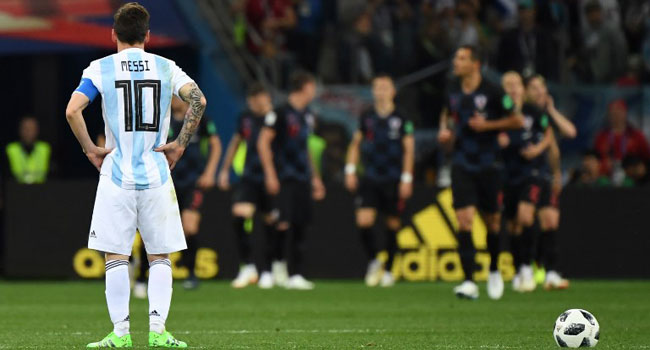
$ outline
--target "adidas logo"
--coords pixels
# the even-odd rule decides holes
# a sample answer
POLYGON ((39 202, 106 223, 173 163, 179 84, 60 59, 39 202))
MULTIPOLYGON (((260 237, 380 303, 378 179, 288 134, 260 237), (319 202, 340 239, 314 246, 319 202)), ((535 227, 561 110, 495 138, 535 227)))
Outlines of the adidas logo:
POLYGON ((93 231, 95 230, 91 231, 90 236, 90 238, 97 238, 95 231, 93 231))
POLYGON ((130 321, 130 317, 128 314, 127 317, 122 321, 130 321))
POLYGON ((160 316, 158 312, 155 310, 154 310, 148 315, 153 316, 160 316))

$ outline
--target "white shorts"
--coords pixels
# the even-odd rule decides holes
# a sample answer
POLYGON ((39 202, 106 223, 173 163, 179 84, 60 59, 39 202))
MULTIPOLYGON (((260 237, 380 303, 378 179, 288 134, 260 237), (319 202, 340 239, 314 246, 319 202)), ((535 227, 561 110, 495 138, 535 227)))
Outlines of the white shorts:
POLYGON ((88 248, 103 252, 130 256, 137 228, 140 233, 148 254, 166 254, 176 252, 187 248, 181 221, 179 208, 173 183, 170 179, 160 187, 143 190, 130 190, 124 189, 114 184, 108 176, 101 175, 98 185, 89 236, 88 248))

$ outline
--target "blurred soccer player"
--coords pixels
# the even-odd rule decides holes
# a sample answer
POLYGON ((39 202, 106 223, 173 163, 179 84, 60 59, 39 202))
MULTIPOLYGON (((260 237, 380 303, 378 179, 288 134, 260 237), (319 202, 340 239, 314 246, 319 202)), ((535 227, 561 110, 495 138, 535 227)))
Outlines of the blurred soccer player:
POLYGON ((149 12, 138 3, 127 3, 116 11, 111 38, 117 44, 117 53, 94 61, 84 70, 80 84, 71 97, 66 110, 67 119, 90 162, 99 170, 100 176, 90 230, 88 248, 106 253, 106 296, 109 313, 114 326, 113 331, 99 342, 88 344, 88 348, 107 347, 132 347, 129 329, 129 307, 130 287, 128 261, 137 227, 141 234, 147 251, 150 268, 148 293, 149 301, 149 346, 184 348, 188 345, 174 338, 165 328, 172 296, 172 272, 169 254, 186 248, 180 213, 170 175, 170 171, 183 154, 200 122, 206 106, 206 100, 198 86, 173 61, 145 52, 144 47, 149 39, 149 12), (107 148, 98 148, 90 138, 81 112, 101 93, 107 148), (174 94, 190 105, 186 113, 184 125, 175 141, 165 144, 170 120, 171 99, 174 94))
POLYGON ((358 193, 357 202, 356 221, 369 261, 365 281, 368 286, 375 286, 379 284, 385 288, 394 285, 394 279, 390 271, 397 248, 397 233, 401 226, 401 214, 405 206, 405 202, 412 194, 414 155, 413 125, 396 108, 394 101, 396 90, 392 78, 387 75, 377 75, 372 82, 372 91, 375 105, 360 116, 359 128, 354 134, 348 150, 345 171, 345 185, 349 191, 358 193), (377 252, 373 230, 378 212, 386 215, 388 258, 384 266, 376 257, 377 252), (363 170, 360 183, 357 177, 357 166, 360 161, 363 170))
MULTIPOLYGON (((198 287, 198 280, 195 275, 195 269, 196 257, 199 244, 197 238, 199 231, 201 216, 200 210, 203 202, 204 192, 215 186, 216 182, 216 172, 221 153, 221 145, 215 124, 208 118, 202 118, 196 133, 192 136, 181 159, 177 163, 171 174, 175 185, 178 202, 181 212, 181 217, 187 244, 187 250, 183 253, 182 262, 189 272, 189 276, 183 283, 184 288, 191 289, 198 287), (206 141, 209 148, 207 156, 202 148, 203 141, 206 141)), ((170 142, 174 140, 182 129, 186 112, 188 108, 188 104, 175 97, 172 100, 172 116, 169 129, 168 138, 170 142)), ((134 296, 138 298, 146 298, 146 276, 147 264, 141 263, 139 276, 134 286, 134 296)), ((142 258, 146 255, 145 248, 143 245, 141 254, 142 258)))
POLYGON ((501 136, 504 149, 504 157, 506 165, 507 182, 504 199, 505 206, 504 215, 507 221, 507 229, 511 236, 511 248, 517 273, 513 281, 513 289, 520 292, 532 292, 536 287, 531 264, 534 244, 534 232, 535 214, 537 209, 548 205, 550 198, 543 196, 550 193, 549 184, 545 177, 548 173, 547 151, 553 141, 553 133, 548 115, 542 110, 533 104, 525 102, 526 94, 521 76, 516 72, 511 71, 504 74, 502 78, 502 84, 507 94, 513 99, 516 109, 521 111, 525 121, 523 129, 513 130, 501 136))
POLYGON ((264 263, 260 266, 261 276, 258 284, 260 288, 266 289, 274 287, 274 282, 271 272, 271 262, 274 257, 275 247, 275 217, 272 213, 272 198, 268 196, 264 186, 264 174, 257 149, 258 137, 266 116, 272 119, 273 108, 270 94, 262 84, 256 83, 249 88, 247 95, 247 101, 248 109, 239 116, 237 129, 231 140, 218 179, 221 190, 227 190, 230 186, 229 172, 240 143, 244 140, 246 147, 246 154, 243 172, 239 183, 234 191, 232 212, 233 218, 233 227, 237 237, 241 265, 238 275, 232 283, 232 287, 239 288, 258 282, 258 272, 253 261, 251 250, 250 233, 247 232, 246 223, 254 218, 254 214, 258 211, 263 214, 267 245, 264 263))
MULTIPOLYGON (((560 219, 559 198, 562 188, 561 156, 559 147, 555 136, 548 151, 548 160, 550 167, 550 173, 545 179, 550 183, 543 189, 549 193, 542 193, 542 198, 550 198, 542 203, 542 207, 539 211, 539 220, 541 232, 539 247, 540 259, 546 270, 544 286, 545 290, 558 289, 565 289, 569 287, 569 281, 563 278, 558 271, 557 262, 558 257, 557 248, 557 234, 560 219)), ((547 88, 543 77, 537 75, 528 79, 526 88, 528 99, 540 108, 544 109, 551 118, 552 123, 563 137, 574 139, 577 135, 577 130, 571 121, 555 108, 554 101, 547 88)))
MULTIPOLYGON (((312 199, 321 200, 325 195, 325 189, 318 170, 310 156, 307 143, 309 135, 313 132, 315 120, 308 107, 316 94, 315 78, 307 72, 297 71, 290 76, 290 90, 287 103, 276 109, 275 114, 268 114, 265 118, 265 125, 259 135, 258 150, 264 171, 266 191, 271 195, 277 195, 277 203, 279 211, 279 220, 276 227, 278 232, 278 247, 282 248, 284 238, 291 229, 289 263, 289 278, 285 286, 290 289, 314 289, 313 283, 305 279, 302 275, 305 227, 310 223, 312 214, 312 199)), ((281 258, 283 253, 276 253, 281 258)))
POLYGON ((488 228, 487 244, 491 259, 488 283, 488 295, 495 299, 501 298, 503 291, 503 281, 496 265, 500 251, 500 243, 498 234, 500 230, 502 191, 502 165, 497 138, 499 131, 520 128, 524 125, 520 115, 514 111, 514 105, 511 98, 504 94, 502 89, 484 80, 481 75, 481 59, 476 48, 469 46, 462 46, 456 52, 453 62, 453 73, 458 79, 452 82, 447 89, 444 109, 441 115, 438 139, 441 144, 448 143, 455 139, 455 151, 453 156, 452 179, 453 204, 460 229, 457 236, 461 263, 466 280, 454 289, 455 294, 462 298, 476 299, 479 295, 478 287, 473 280, 473 274, 475 267, 475 249, 471 233, 477 208, 488 228))

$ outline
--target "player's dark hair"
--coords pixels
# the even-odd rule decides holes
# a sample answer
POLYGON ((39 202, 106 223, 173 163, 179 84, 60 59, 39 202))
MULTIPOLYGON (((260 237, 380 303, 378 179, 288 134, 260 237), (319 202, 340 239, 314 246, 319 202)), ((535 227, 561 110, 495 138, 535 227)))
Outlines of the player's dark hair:
POLYGON ((478 47, 473 45, 465 44, 467 45, 462 45, 457 49, 459 50, 463 49, 471 51, 470 52, 470 56, 472 60, 473 61, 481 63, 484 61, 482 54, 482 53, 478 47))
POLYGON ((254 82, 248 87, 246 97, 251 97, 256 96, 263 93, 269 93, 268 89, 265 86, 265 85, 260 82, 254 82))
POLYGON ((307 71, 303 70, 297 70, 292 73, 289 78, 289 93, 298 92, 302 90, 306 84, 315 82, 315 79, 314 75, 307 71))
POLYGON ((545 85, 546 85, 546 79, 540 74, 535 74, 526 78, 525 77, 524 83, 526 87, 528 87, 532 81, 538 79, 545 85))
POLYGON ((132 45, 138 43, 144 43, 146 35, 149 30, 149 22, 150 16, 146 8, 136 2, 131 2, 123 5, 117 10, 114 16, 114 24, 113 28, 119 41, 125 43, 132 45))
POLYGON ((390 80, 393 84, 395 83, 393 78, 390 74, 383 72, 382 72, 374 75, 372 79, 373 82, 378 79, 386 79, 390 80))
POLYGON ((602 11, 602 6, 599 0, 592 0, 586 4, 584 8, 585 14, 588 14, 595 11, 602 11))
POLYGON ((584 151, 583 152, 583 158, 586 157, 594 157, 598 159, 600 159, 600 155, 597 150, 593 149, 588 149, 584 151))

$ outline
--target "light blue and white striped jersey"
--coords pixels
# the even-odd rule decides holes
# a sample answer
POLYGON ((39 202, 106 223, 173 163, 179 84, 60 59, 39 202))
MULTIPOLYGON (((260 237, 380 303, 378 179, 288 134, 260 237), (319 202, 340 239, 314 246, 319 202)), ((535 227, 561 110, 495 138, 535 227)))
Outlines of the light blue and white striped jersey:
POLYGON ((178 96, 179 88, 194 81, 172 61, 136 48, 129 48, 112 55, 94 61, 84 70, 81 83, 75 92, 85 94, 92 100, 97 93, 101 94, 103 117, 105 124, 106 148, 114 150, 105 158, 100 174, 110 177, 114 183, 122 188, 139 190, 153 188, 163 185, 169 177, 170 171, 164 154, 153 150, 166 143, 170 120, 172 94, 178 96), (91 84, 96 88, 96 92, 90 92, 86 86, 91 84))

